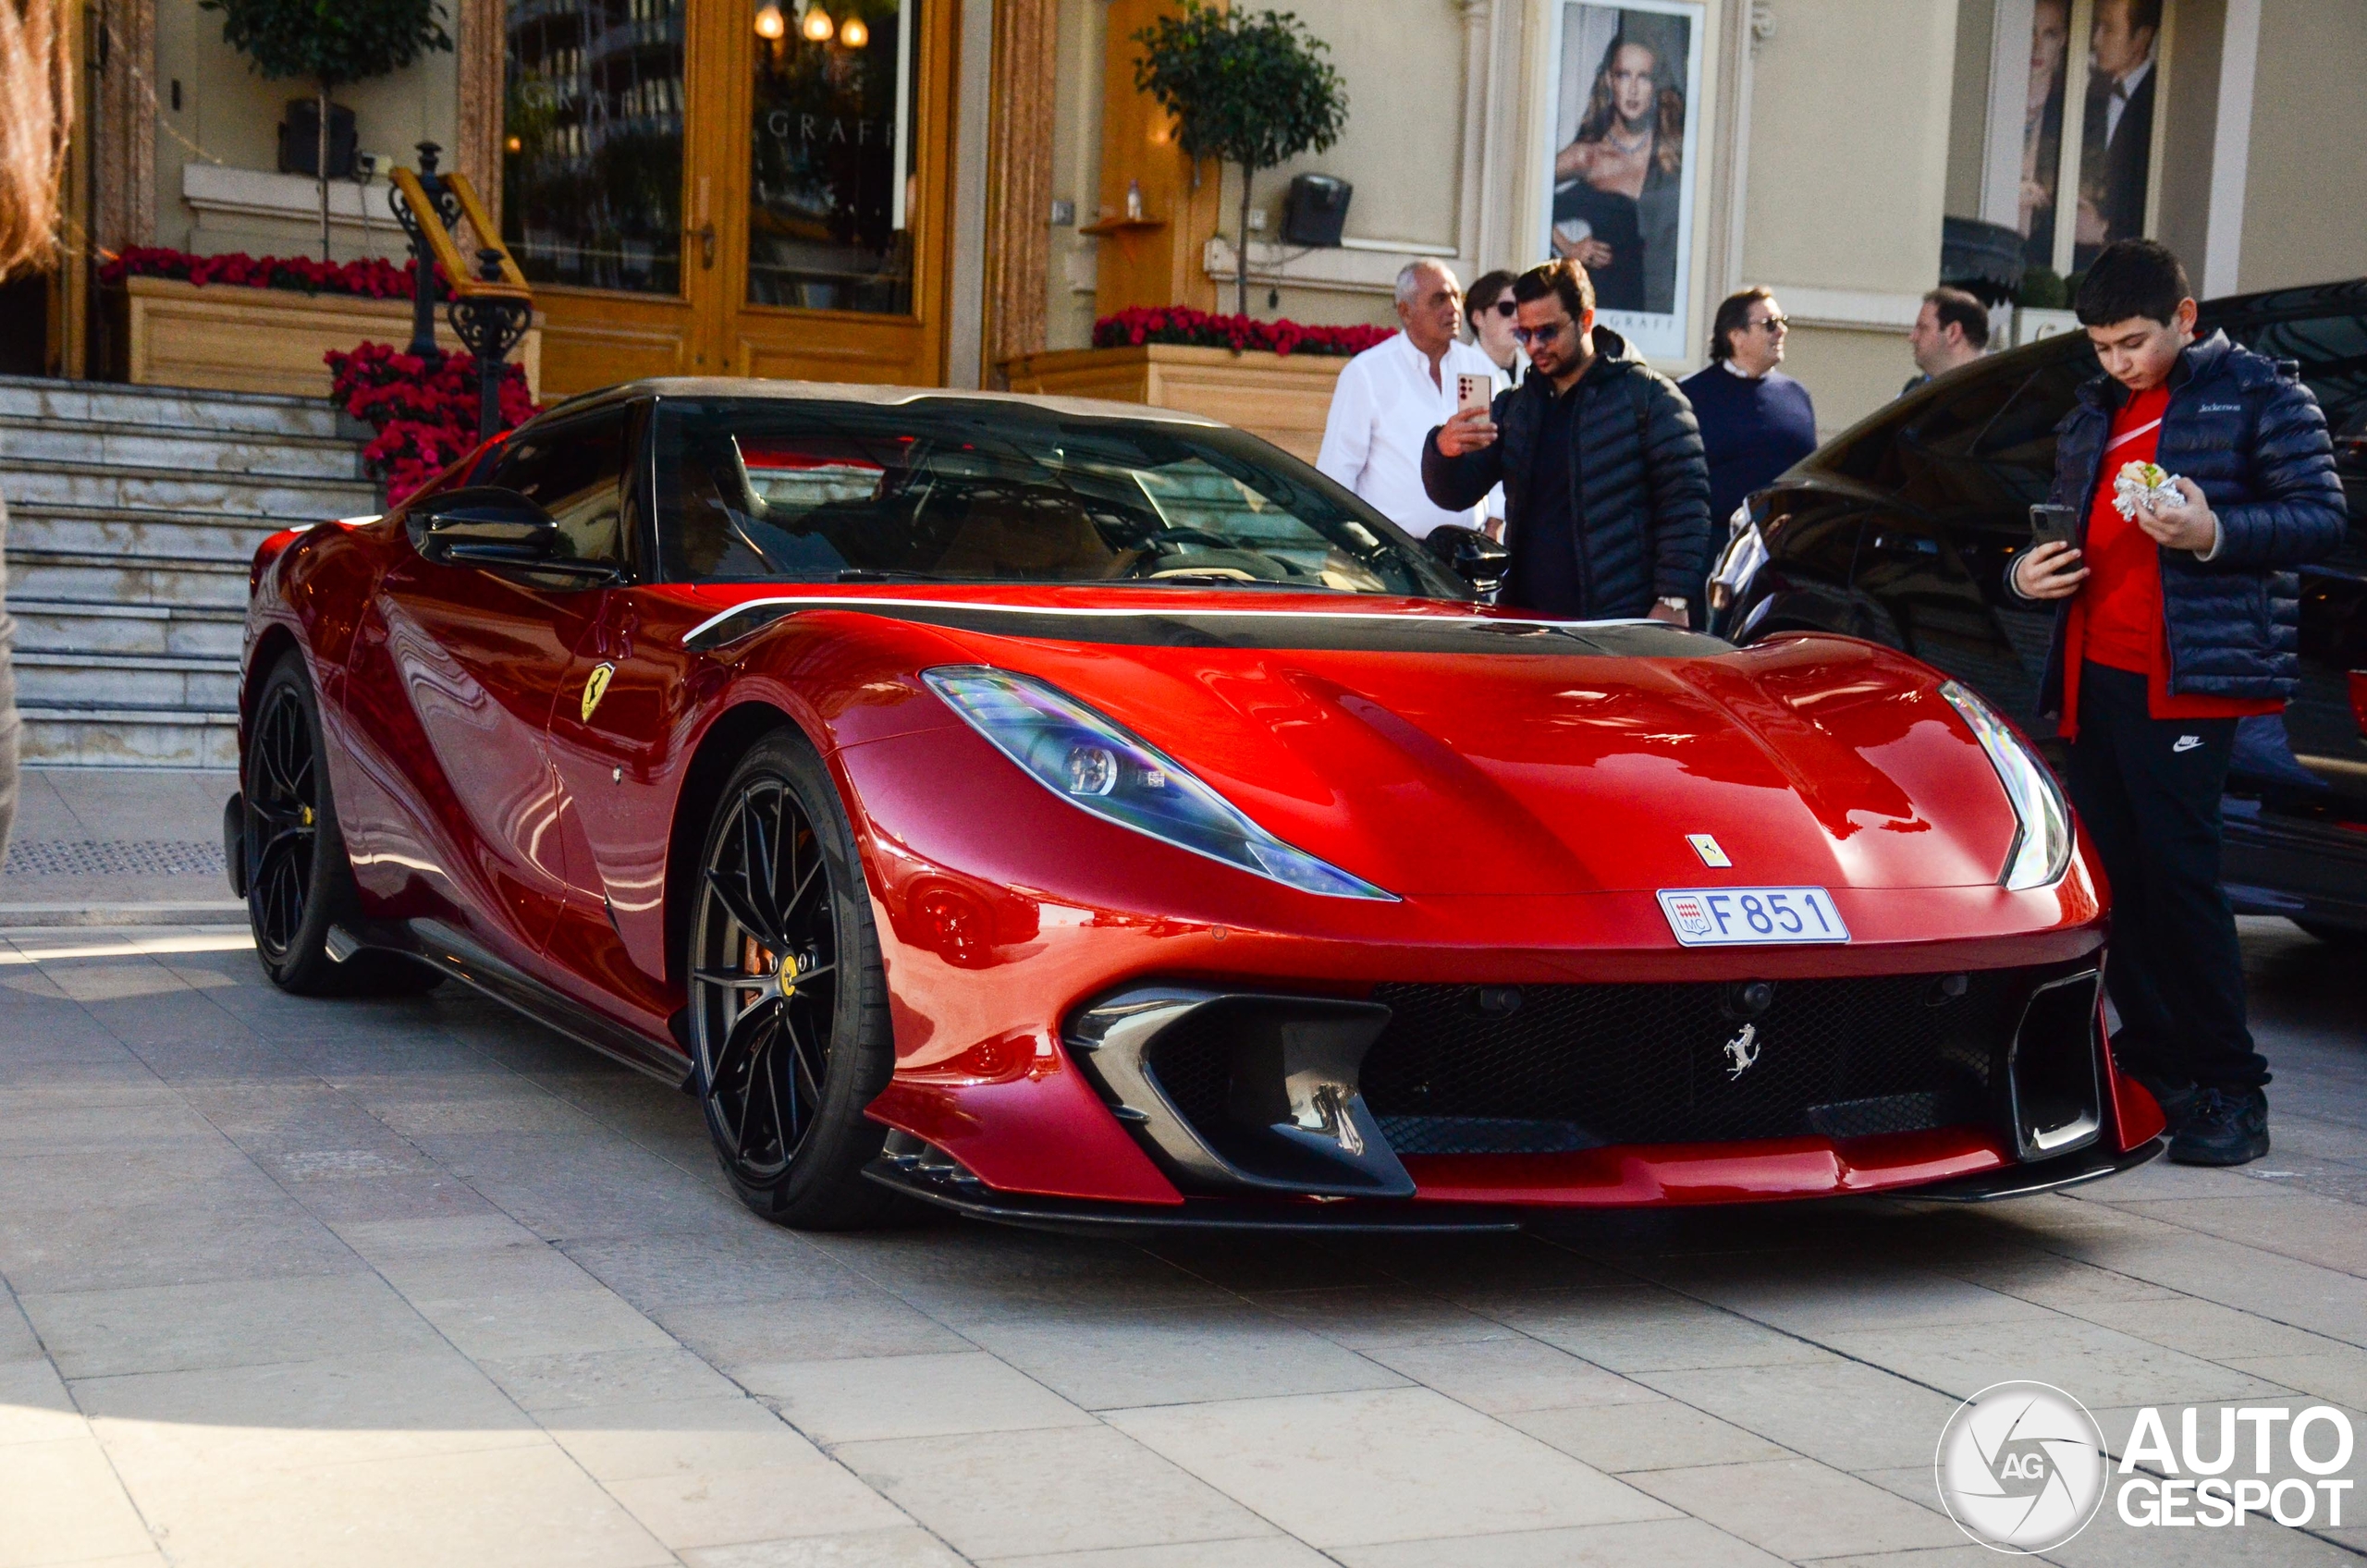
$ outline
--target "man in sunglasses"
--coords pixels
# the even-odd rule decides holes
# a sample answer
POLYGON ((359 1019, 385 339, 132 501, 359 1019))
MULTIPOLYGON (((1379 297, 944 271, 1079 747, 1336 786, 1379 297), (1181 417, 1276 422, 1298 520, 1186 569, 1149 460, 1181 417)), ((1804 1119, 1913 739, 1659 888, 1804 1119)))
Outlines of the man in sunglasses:
POLYGON ((1423 447, 1422 475, 1430 501, 1446 509, 1472 506, 1500 482, 1504 488, 1510 563, 1498 602, 1544 616, 1578 619, 1650 618, 1685 626, 1703 581, 1711 538, 1709 474, 1692 408, 1672 382, 1649 367, 1618 333, 1595 325, 1593 288, 1581 264, 1565 258, 1531 269, 1515 282, 1516 336, 1530 358, 1531 372, 1520 386, 1497 396, 1491 410, 1462 411, 1430 433, 1423 447))

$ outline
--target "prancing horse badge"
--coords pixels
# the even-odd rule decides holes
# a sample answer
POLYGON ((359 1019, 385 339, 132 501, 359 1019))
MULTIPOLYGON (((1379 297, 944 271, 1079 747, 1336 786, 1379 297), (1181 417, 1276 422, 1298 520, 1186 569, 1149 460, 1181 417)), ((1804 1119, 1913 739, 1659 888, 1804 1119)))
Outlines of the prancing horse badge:
POLYGON ((612 664, 603 663, 595 667, 589 674, 583 693, 581 707, 582 719, 588 722, 602 700, 616 670, 612 664))

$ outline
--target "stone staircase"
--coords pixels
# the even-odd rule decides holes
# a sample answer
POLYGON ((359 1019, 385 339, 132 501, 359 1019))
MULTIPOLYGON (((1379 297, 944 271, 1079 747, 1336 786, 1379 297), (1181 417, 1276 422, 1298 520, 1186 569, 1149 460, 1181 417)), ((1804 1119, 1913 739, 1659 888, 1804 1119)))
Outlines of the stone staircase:
POLYGON ((377 510, 374 485, 362 475, 358 445, 325 401, 0 376, 0 494, 9 508, 7 605, 19 625, 15 658, 27 764, 175 767, 235 766, 237 682, 250 559, 258 542, 281 526, 377 510))

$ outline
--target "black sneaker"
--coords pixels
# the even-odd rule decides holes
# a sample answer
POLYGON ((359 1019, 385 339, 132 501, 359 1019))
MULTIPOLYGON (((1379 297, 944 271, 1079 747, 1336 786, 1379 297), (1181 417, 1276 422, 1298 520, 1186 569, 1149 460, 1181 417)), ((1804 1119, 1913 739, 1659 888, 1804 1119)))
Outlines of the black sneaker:
POLYGON ((2168 1159, 2178 1164, 2225 1167, 2243 1164, 2264 1157, 2270 1149, 2265 1093, 2256 1088, 2232 1092, 2206 1087, 2196 1094, 2189 1115, 2170 1142, 2168 1159))

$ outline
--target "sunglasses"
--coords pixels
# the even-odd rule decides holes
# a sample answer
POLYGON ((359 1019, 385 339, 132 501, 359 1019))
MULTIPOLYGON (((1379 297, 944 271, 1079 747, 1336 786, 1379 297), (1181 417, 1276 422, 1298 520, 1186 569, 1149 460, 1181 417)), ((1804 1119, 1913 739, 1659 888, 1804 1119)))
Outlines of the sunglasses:
POLYGON ((1758 322, 1746 324, 1744 330, 1762 329, 1772 335, 1788 330, 1790 325, 1788 318, 1779 315, 1771 315, 1758 322))
POLYGON ((1550 342, 1559 336, 1564 328, 1575 324, 1566 320, 1535 328, 1515 327, 1512 334, 1515 339, 1524 345, 1543 342, 1550 342))
POLYGON ((1474 308, 1471 312, 1475 317, 1481 314, 1492 313, 1509 320, 1516 314, 1517 303, 1511 297, 1505 297, 1489 304, 1474 308))

